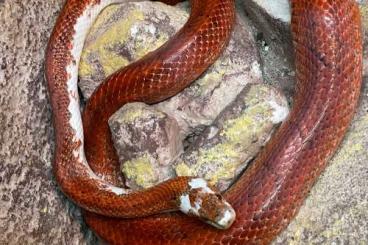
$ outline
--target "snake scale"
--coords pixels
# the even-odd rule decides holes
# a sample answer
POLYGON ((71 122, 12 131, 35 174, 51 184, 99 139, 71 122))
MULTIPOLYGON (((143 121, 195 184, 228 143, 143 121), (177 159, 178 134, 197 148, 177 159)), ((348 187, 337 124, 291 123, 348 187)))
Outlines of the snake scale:
MULTIPOLYGON (((359 10, 354 0, 291 0, 292 22, 291 27, 295 54, 296 86, 293 108, 287 120, 283 123, 251 165, 233 186, 221 196, 214 192, 200 179, 192 177, 184 177, 173 179, 141 192, 132 192, 123 188, 117 172, 117 159, 112 147, 107 125, 107 118, 124 104, 133 101, 141 101, 151 104, 165 99, 179 92, 205 71, 208 66, 214 62, 228 42, 234 20, 234 0, 192 0, 190 19, 175 36, 160 48, 110 76, 100 85, 88 102, 82 114, 80 109, 77 82, 78 66, 84 40, 89 28, 100 11, 108 5, 129 0, 67 0, 58 18, 50 38, 46 54, 46 74, 53 111, 56 140, 54 171, 57 181, 65 194, 85 210, 85 221, 101 238, 111 244, 269 244, 288 224, 295 215, 309 191, 339 145, 352 119, 359 97, 362 78, 362 42, 359 10), (219 205, 226 211, 219 222, 219 211, 207 213, 203 219, 210 223, 214 220, 221 225, 231 210, 226 201, 230 202, 236 213, 236 221, 227 219, 223 230, 216 229, 198 220, 178 212, 163 212, 174 209, 186 210, 182 197, 188 197, 190 209, 194 197, 188 191, 204 193, 207 189, 212 196, 207 204, 200 202, 204 209, 219 205)), ((177 4, 178 0, 166 0, 166 4, 177 4)), ((200 207, 190 212, 203 213, 200 207)))

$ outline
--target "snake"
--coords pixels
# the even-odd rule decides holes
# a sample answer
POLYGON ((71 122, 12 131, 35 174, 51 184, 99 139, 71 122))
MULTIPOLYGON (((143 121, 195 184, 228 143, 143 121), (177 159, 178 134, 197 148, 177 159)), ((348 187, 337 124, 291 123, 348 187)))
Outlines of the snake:
MULTIPOLYGON (((362 39, 359 9, 355 0, 290 0, 291 10, 291 29, 294 52, 296 85, 292 109, 288 117, 280 126, 252 163, 229 189, 221 195, 204 180, 197 177, 177 177, 145 190, 135 191, 125 188, 118 171, 116 154, 112 146, 107 123, 108 118, 123 105, 129 102, 140 101, 151 104, 167 99, 182 90, 198 77, 216 60, 228 43, 235 20, 235 0, 191 0, 191 14, 186 24, 163 46, 109 76, 95 91, 82 112, 78 90, 78 67, 84 41, 90 27, 98 15, 106 6, 130 0, 67 0, 57 19, 46 50, 45 71, 53 114, 56 144, 53 168, 55 177, 61 189, 71 200, 84 209, 85 221, 98 236, 110 244, 269 244, 284 230, 297 213, 310 190, 338 148, 352 120, 359 101, 362 79, 362 39)), ((163 0, 167 4, 175 5, 180 0, 163 0)))

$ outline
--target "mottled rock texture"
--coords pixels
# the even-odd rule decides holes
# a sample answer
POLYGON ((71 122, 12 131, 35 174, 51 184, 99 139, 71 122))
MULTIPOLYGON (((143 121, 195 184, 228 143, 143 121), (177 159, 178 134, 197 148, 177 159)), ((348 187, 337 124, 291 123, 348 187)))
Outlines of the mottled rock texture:
POLYGON ((175 170, 178 176, 199 176, 208 180, 210 184, 215 186, 221 191, 225 191, 243 171, 251 160, 256 156, 262 146, 269 140, 274 128, 287 117, 289 111, 288 104, 285 97, 280 91, 268 86, 261 84, 247 86, 237 97, 235 101, 227 106, 214 121, 193 143, 175 164, 175 170))
MULTIPOLYGON (((128 186, 137 189, 148 187, 168 179, 178 176, 196 176, 205 178, 213 185, 222 191, 226 190, 229 186, 244 169, 251 159, 255 157, 259 150, 269 139, 275 126, 285 119, 288 114, 288 104, 284 95, 272 87, 261 84, 251 84, 241 91, 234 102, 230 103, 219 115, 187 148, 183 155, 179 156, 184 150, 183 140, 191 135, 180 133, 181 131, 176 120, 152 106, 148 106, 141 103, 131 103, 124 106, 110 118, 109 122, 113 140, 122 166, 122 172, 126 179, 128 186)), ((188 134, 194 134, 195 129, 188 134)))
MULTIPOLYGON (((188 16, 188 10, 185 6, 180 8, 169 6, 159 3, 144 2, 146 3, 133 3, 108 7, 97 20, 87 40, 87 44, 82 57, 80 72, 81 77, 80 86, 84 95, 88 97, 98 84, 89 80, 100 81, 123 65, 138 59, 148 52, 155 49, 161 44, 169 39, 185 22, 188 16), (118 15, 122 20, 116 21, 118 15)), ((259 57, 249 24, 238 18, 230 43, 221 57, 191 86, 169 100, 158 104, 158 108, 176 119, 181 127, 183 134, 188 133, 191 129, 201 125, 209 125, 217 116, 236 96, 248 83, 262 83, 259 57)))
MULTIPOLYGON (((288 114, 286 99, 280 94, 267 87, 254 86, 237 99, 237 103, 225 109, 247 85, 261 82, 260 62, 250 26, 238 17, 230 43, 221 57, 191 86, 169 100, 144 109, 141 104, 126 105, 110 122, 114 140, 122 167, 122 171, 130 187, 147 187, 169 178, 175 177, 175 171, 178 175, 203 176, 224 191, 232 183, 232 179, 244 169, 248 161, 255 156, 259 149, 270 137, 271 129, 281 121, 271 122, 273 109, 270 104, 278 105, 277 109, 285 111, 282 119, 288 114), (218 123, 211 126, 219 128, 210 140, 204 140, 205 136, 191 146, 191 151, 177 162, 178 166, 174 169, 174 162, 183 150, 182 143, 180 152, 177 143, 195 134, 213 122, 216 118, 218 123), (180 126, 176 134, 167 128, 170 121, 175 121, 180 126), (125 119, 130 118, 134 115, 134 123, 125 119), (167 116, 160 117, 162 111, 166 112, 167 116), (154 108, 159 109, 154 113, 154 108)), ((118 5, 114 5, 105 9, 95 23, 87 39, 80 68, 81 86, 83 92, 87 98, 99 83, 91 81, 100 81, 121 67, 141 57, 149 51, 154 49, 174 35, 185 22, 188 16, 188 9, 168 6, 163 4, 146 2, 118 5)))
POLYGON ((81 231, 80 219, 77 212, 60 193, 53 178, 51 163, 54 149, 54 139, 51 118, 51 111, 46 90, 43 66, 46 44, 54 22, 63 2, 58 0, 32 0, 28 1, 12 0, 2 0, 0 6, 0 111, 0 244, 83 244, 85 240, 81 231))
POLYGON ((124 174, 127 186, 133 189, 147 188, 170 178, 174 177, 174 171, 171 163, 183 152, 183 139, 180 134, 180 129, 176 120, 170 117, 165 113, 154 109, 156 108, 138 102, 125 105, 110 118, 109 123, 115 148, 119 157, 119 160, 122 165, 121 169, 124 174))
MULTIPOLYGON (((2 56, 0 60, 0 236, 0 244, 78 244, 93 243, 93 238, 82 235, 90 233, 81 230, 80 217, 72 205, 58 191, 57 186, 52 177, 51 164, 54 145, 51 112, 43 78, 43 58, 48 36, 63 2, 62 0, 31 0, 27 1, 13 0, 0 0, 0 49, 2 56)), ((368 181, 367 156, 368 138, 368 115, 367 60, 365 55, 365 72, 364 88, 358 112, 342 146, 312 191, 298 215, 285 232, 273 244, 368 244, 368 202, 367 191, 368 181)), ((261 35, 257 35, 263 55, 263 70, 268 82, 279 84, 291 95, 293 74, 287 60, 283 65, 279 65, 284 59, 272 50, 272 44, 268 44, 261 35)), ((361 4, 365 29, 368 27, 367 2, 363 0, 361 4)), ((238 5, 243 6, 246 0, 238 0, 238 5)), ((365 34, 365 54, 367 53, 367 39, 365 34)), ((255 34, 266 33, 255 29, 255 34)))

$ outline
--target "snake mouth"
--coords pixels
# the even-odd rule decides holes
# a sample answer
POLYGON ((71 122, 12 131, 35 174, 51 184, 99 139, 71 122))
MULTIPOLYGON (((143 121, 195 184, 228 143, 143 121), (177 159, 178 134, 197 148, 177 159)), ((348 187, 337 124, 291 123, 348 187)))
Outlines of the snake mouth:
POLYGON ((231 226, 234 222, 236 217, 236 214, 233 208, 230 205, 230 208, 223 213, 223 215, 217 217, 217 218, 215 221, 211 220, 204 220, 206 223, 218 229, 225 230, 231 227, 231 226))
POLYGON ((225 227, 220 225, 217 223, 210 220, 204 220, 204 222, 216 228, 221 230, 225 230, 229 228, 230 227, 225 227))
POLYGON ((232 206, 226 202, 226 205, 222 212, 218 215, 217 215, 216 219, 203 219, 204 222, 218 229, 225 230, 231 227, 231 226, 234 222, 236 218, 236 213, 232 206))
POLYGON ((227 210, 225 210, 224 214, 217 222, 217 223, 219 227, 224 227, 221 229, 227 229, 231 227, 231 226, 234 222, 236 218, 236 213, 232 206, 228 203, 227 204, 227 210))

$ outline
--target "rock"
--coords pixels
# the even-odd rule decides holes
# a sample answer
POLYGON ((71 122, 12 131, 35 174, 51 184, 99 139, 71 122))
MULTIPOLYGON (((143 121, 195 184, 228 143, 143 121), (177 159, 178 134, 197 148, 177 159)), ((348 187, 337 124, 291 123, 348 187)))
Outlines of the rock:
POLYGON ((186 21, 189 15, 186 11, 158 2, 146 2, 142 3, 129 3, 110 5, 101 13, 91 29, 88 35, 82 55, 79 71, 80 80, 79 85, 85 98, 88 99, 93 91, 102 80, 115 71, 124 66, 140 58, 146 54, 158 48, 172 36, 186 21))
POLYGON ((126 184, 133 189, 147 188, 175 176, 171 164, 183 151, 182 139, 179 134, 180 130, 176 121, 168 116, 164 113, 142 103, 132 103, 124 106, 111 117, 109 121, 109 125, 112 133, 112 138, 120 160, 122 164, 121 170, 126 178, 126 184))
POLYGON ((178 176, 199 176, 209 180, 210 184, 215 186, 221 191, 226 190, 246 167, 249 161, 255 157, 262 146, 268 141, 275 126, 285 119, 288 114, 288 104, 285 97, 277 90, 269 86, 261 85, 251 85, 241 92, 233 103, 226 107, 212 125, 208 127, 201 136, 197 139, 176 164, 175 170, 178 176))
MULTIPOLYGON (((180 9, 158 3, 146 2, 142 3, 132 3, 108 7, 96 22, 89 37, 82 58, 80 73, 80 86, 83 93, 87 98, 101 80, 124 65, 139 58, 149 51, 153 50, 166 41, 184 24, 188 16, 188 11, 185 5, 180 9), (125 17, 122 21, 114 21, 117 16, 125 17), (104 59, 107 51, 112 58, 104 59), (91 83, 90 79, 99 80, 97 84, 91 83), (102 27, 107 29, 101 30, 102 27)), ((261 83, 261 73, 259 59, 254 40, 249 25, 238 17, 233 37, 224 53, 197 82, 170 100, 159 104, 158 108, 177 120, 184 135, 200 125, 209 125, 217 116, 236 96, 248 83, 261 83)))
POLYGON ((291 20, 289 0, 276 0, 272 1, 256 0, 243 0, 241 2, 242 6, 259 31, 258 35, 265 40, 266 45, 266 53, 268 48, 272 48, 278 54, 285 59, 286 58, 289 62, 293 62, 293 56, 292 49, 289 48, 292 46, 290 27, 290 20, 291 20))
POLYGON ((122 171, 127 180, 127 185, 135 189, 145 188, 177 176, 196 176, 203 177, 208 180, 221 191, 226 190, 233 181, 244 169, 249 161, 257 154, 260 148, 267 142, 274 127, 288 116, 288 105, 285 97, 277 90, 269 86, 260 84, 258 85, 250 85, 239 94, 236 100, 225 108, 212 125, 207 128, 177 161, 179 155, 183 150, 182 141, 184 137, 179 134, 180 130, 175 121, 153 107, 138 103, 133 103, 123 106, 109 121, 113 139, 122 165, 122 171))
POLYGON ((249 18, 249 21, 253 23, 256 27, 254 30, 258 45, 262 64, 263 78, 267 83, 279 88, 290 98, 293 96, 294 88, 295 74, 293 64, 293 53, 290 28, 290 12, 289 0, 277 0, 273 1, 253 0, 238 0, 238 6, 246 13, 245 18, 249 18))
POLYGON ((0 63, 0 203, 0 244, 82 244, 93 240, 82 224, 80 211, 58 191, 57 184, 53 177, 52 167, 54 148, 54 132, 51 117, 51 110, 44 78, 44 53, 49 36, 58 13, 64 1, 58 0, 45 1, 41 0, 20 1, 16 0, 1 0, 0 5, 0 50, 1 54, 0 63))
MULTIPOLYGON (((176 32, 185 22, 188 15, 187 10, 179 9, 159 3, 132 3, 120 6, 116 5, 106 9, 96 22, 89 35, 83 55, 80 71, 82 92, 88 97, 97 84, 90 83, 89 79, 101 80, 124 65, 139 58, 149 50, 157 49, 157 43, 160 45, 176 32), (123 21, 117 21, 118 16, 123 21)), ((206 73, 191 86, 180 94, 167 101, 158 104, 155 108, 166 113, 177 120, 180 126, 181 132, 177 134, 176 141, 195 133, 200 126, 210 125, 225 107, 234 100, 247 83, 259 83, 261 79, 260 66, 255 44, 251 34, 249 25, 238 18, 238 23, 235 28, 232 40, 222 56, 206 73)), ((147 151, 148 148, 154 149, 158 138, 146 144, 147 137, 141 135, 148 135, 152 123, 145 120, 147 116, 142 111, 141 105, 132 105, 129 109, 129 113, 142 116, 137 120, 141 123, 136 127, 128 126, 124 121, 122 126, 117 126, 119 120, 113 119, 115 127, 119 132, 114 132, 115 145, 119 152, 123 171, 130 187, 146 187, 165 179, 173 177, 173 171, 164 170, 158 158, 159 152, 147 151), (133 155, 127 156, 127 148, 133 149, 133 155), (142 175, 137 173, 133 174, 135 169, 142 175), (147 172, 141 169, 147 167, 147 172), (132 132, 127 132, 129 127, 132 132)), ((231 175, 234 177, 235 172, 230 170, 231 174, 226 176, 227 183, 231 175)), ((172 155, 171 164, 178 156, 172 155)), ((165 144, 165 151, 172 152, 165 144)), ((242 161, 238 161, 233 163, 241 165, 242 161)), ((161 128, 159 132, 165 132, 165 128, 161 128)), ((125 117, 122 113, 120 122, 125 117)), ((233 165, 234 170, 240 171, 233 165)), ((269 133, 271 128, 263 134, 269 133)))

